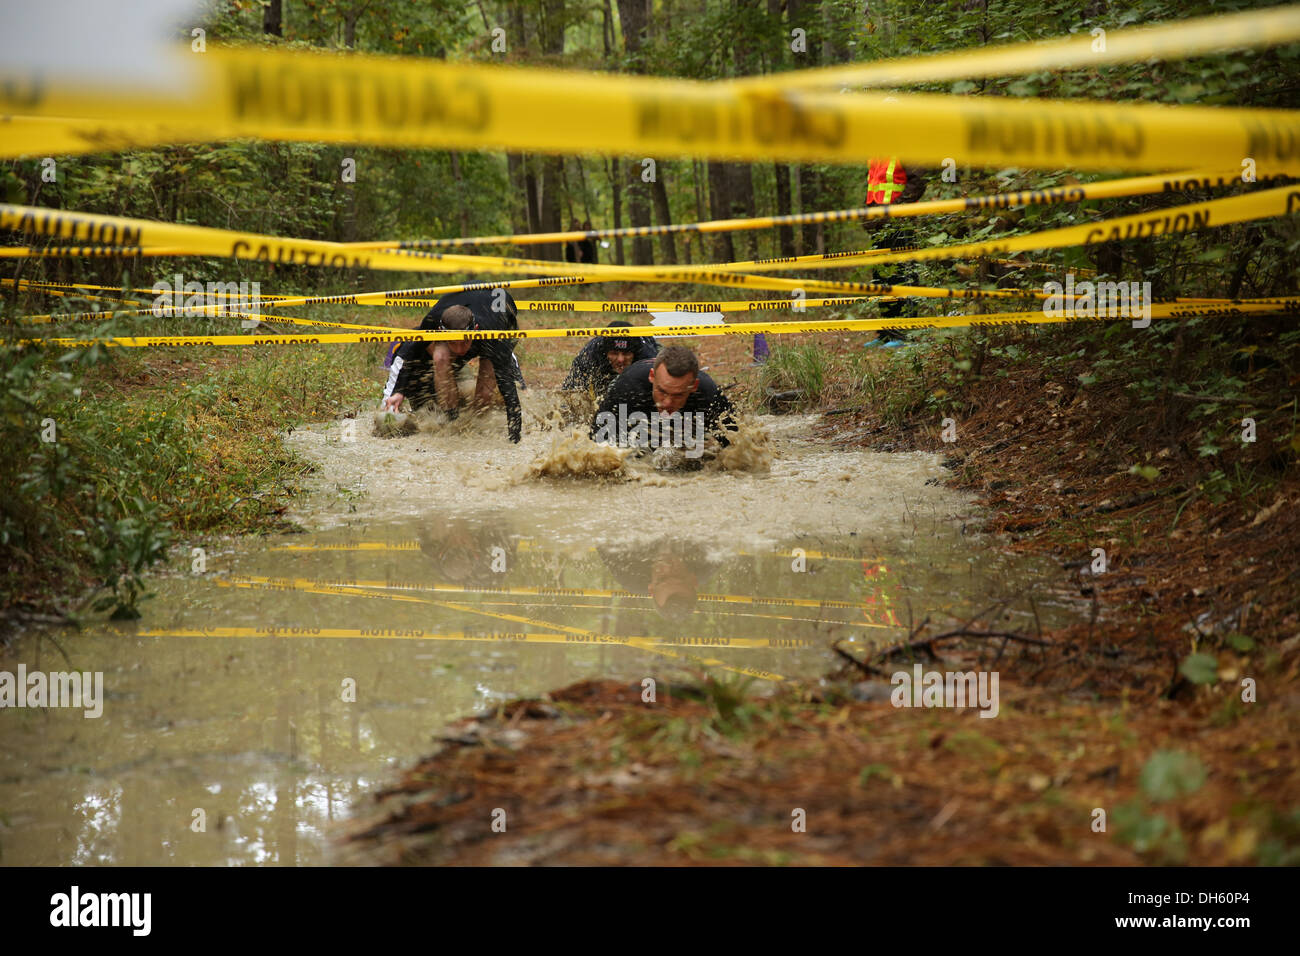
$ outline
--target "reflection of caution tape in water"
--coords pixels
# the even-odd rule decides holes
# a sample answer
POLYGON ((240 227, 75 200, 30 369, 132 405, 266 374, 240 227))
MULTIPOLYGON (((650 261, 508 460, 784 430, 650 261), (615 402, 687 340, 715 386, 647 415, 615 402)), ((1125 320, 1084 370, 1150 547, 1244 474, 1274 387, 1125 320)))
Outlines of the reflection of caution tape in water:
MULTIPOLYGON (((310 551, 413 552, 421 550, 418 543, 359 542, 351 545, 289 545, 271 546, 270 551, 310 551)), ((886 625, 860 621, 844 622, 822 617, 816 618, 798 617, 776 614, 710 610, 705 613, 711 616, 729 616, 803 623, 828 624, 847 624, 864 627, 885 627, 886 625)), ((800 557, 812 561, 849 561, 855 563, 865 560, 863 556, 809 550, 804 555, 796 555, 792 552, 768 552, 756 554, 742 551, 732 552, 740 556, 800 557)), ((546 608, 561 607, 610 610, 610 601, 622 597, 648 597, 627 592, 616 592, 611 590, 598 594, 589 594, 584 596, 605 598, 604 603, 585 605, 547 603, 546 608)), ((520 553, 538 549, 531 548, 527 539, 521 539, 516 543, 520 553)), ((628 605, 621 610, 650 612, 656 609, 649 607, 644 608, 628 605)), ((456 593, 478 593, 466 588, 456 593)), ((480 602, 480 606, 494 606, 493 602, 480 602)), ((517 595, 526 599, 536 595, 517 595)), ((593 553, 598 550, 594 547, 586 550, 593 553)), ((517 601, 510 604, 530 603, 517 601)))
MULTIPOLYGON (((314 335, 269 335, 123 336, 100 338, 55 337, 11 340, 11 344, 80 348, 98 345, 125 347, 196 346, 239 346, 341 344, 365 342, 382 342, 562 338, 586 338, 608 334, 608 328, 510 330, 499 332, 477 332, 394 330, 389 332, 345 333, 322 333, 314 335)), ((978 326, 1056 324, 1138 318, 1137 314, 1125 315, 1074 316, 1065 311, 1042 311, 906 318, 813 320, 737 323, 722 325, 637 326, 618 328, 619 336, 673 336, 692 337, 736 335, 872 331, 884 328, 954 328, 978 326)), ((1188 318, 1212 316, 1238 316, 1300 311, 1300 296, 1227 303, 1158 303, 1150 306, 1151 318, 1188 318)))
MULTIPOLYGON (((295 589, 310 586, 340 586, 372 591, 406 591, 476 595, 480 594, 537 597, 593 597, 649 600, 649 595, 618 589, 568 588, 551 588, 531 586, 464 586, 448 584, 423 584, 382 581, 322 581, 305 578, 242 576, 229 583, 295 589)), ((874 606, 868 603, 805 598, 763 597, 744 595, 701 593, 696 596, 698 602, 748 605, 759 607, 799 607, 831 609, 870 610, 874 606)))
MULTIPOLYGON (((382 552, 389 551, 408 552, 421 550, 419 541, 359 541, 334 544, 287 544, 270 546, 268 550, 275 551, 302 552, 382 552)), ((866 560, 878 560, 878 556, 872 554, 809 549, 756 552, 740 550, 729 552, 737 556, 753 557, 802 558, 808 560, 818 560, 860 562, 866 560)), ((548 553, 556 550, 553 542, 543 542, 547 547, 537 548, 537 538, 514 538, 518 552, 536 551, 548 553)), ((586 553, 597 553, 599 548, 593 547, 578 549, 586 553)))
MULTIPOLYGON (((1193 155, 1221 168, 1238 168, 1243 157, 1299 165, 1300 118, 1288 111, 1009 99, 1001 97, 821 93, 786 89, 778 75, 750 81, 752 86, 613 74, 593 74, 402 58, 239 47, 186 56, 186 72, 172 88, 135 93, 80 85, 57 74, 35 77, 9 69, 0 75, 0 112, 21 117, 0 134, 0 156, 48 155, 56 118, 68 118, 59 142, 63 152, 77 152, 76 138, 86 137, 82 152, 105 148, 93 135, 96 121, 125 148, 132 124, 150 124, 141 134, 144 145, 157 145, 163 127, 174 124, 182 141, 218 141, 247 136, 296 141, 455 149, 476 148, 566 154, 600 153, 642 156, 856 163, 876 154, 937 165, 947 158, 976 165, 1140 169, 1176 168, 1193 155)), ((1300 38, 1295 14, 1283 10, 1253 22, 1267 25, 1226 40, 1234 46, 1300 38)), ((1161 47, 1177 53, 1177 38, 1169 37, 1161 47)))
POLYGON ((147 628, 135 633, 141 637, 179 636, 186 637, 305 637, 470 641, 558 644, 627 644, 631 642, 666 643, 696 643, 700 646, 738 647, 748 649, 788 649, 811 646, 812 642, 805 639, 762 639, 720 638, 680 639, 599 635, 589 639, 582 636, 553 633, 489 631, 432 631, 419 628, 383 627, 352 628, 312 627, 293 625, 266 625, 257 627, 147 628))
MULTIPOLYGON (((765 621, 777 621, 818 624, 823 626, 836 625, 851 627, 877 627, 884 626, 857 621, 835 621, 824 618, 811 618, 786 615, 731 611, 711 610, 699 612, 710 617, 734 617, 747 618, 765 621)), ((547 603, 544 607, 559 609, 610 610, 610 603, 583 604, 547 603)), ((494 602, 490 601, 478 602, 476 606, 485 607, 508 606, 516 607, 531 605, 535 603, 524 600, 505 602, 494 602)), ((619 608, 619 613, 630 612, 658 613, 657 608, 627 605, 619 608)), ((784 639, 774 639, 778 643, 758 646, 805 646, 811 643, 803 639, 792 639, 793 643, 784 639)))
MULTIPOLYGON (((82 231, 127 230, 138 243, 158 234, 160 241, 187 241, 201 253, 267 261, 287 254, 290 260, 304 264, 339 265, 403 270, 519 272, 551 274, 561 283, 571 281, 695 282, 712 285, 777 290, 793 293, 888 293, 896 288, 884 283, 834 282, 784 278, 728 271, 743 268, 760 271, 793 267, 789 262, 776 260, 748 263, 675 267, 586 265, 576 277, 572 264, 498 257, 409 252, 345 253, 338 244, 312 240, 291 240, 196 227, 0 204, 0 228, 36 235, 71 235, 82 231)), ((1150 238, 1300 212, 1300 187, 1283 187, 1233 197, 1189 204, 1075 226, 973 243, 898 251, 864 250, 834 255, 818 264, 829 269, 910 261, 1002 255, 1013 252, 1069 246, 1085 246, 1128 239, 1150 238)), ((389 302, 418 293, 402 295, 336 296, 276 300, 275 307, 326 302, 354 304, 363 297, 389 302)), ((977 295, 997 295, 1002 291, 962 290, 977 295)), ((495 288, 502 284, 482 283, 479 288, 495 288)))
MULTIPOLYGON (((304 583, 294 585, 293 590, 312 593, 367 597, 399 602, 418 603, 546 629, 560 632, 567 637, 566 643, 619 644, 659 655, 687 661, 699 666, 719 668, 773 681, 785 680, 783 676, 775 673, 728 663, 712 658, 704 658, 686 651, 674 650, 660 644, 660 640, 667 644, 683 643, 670 637, 661 639, 602 634, 585 629, 524 616, 490 611, 468 605, 415 596, 385 593, 358 587, 304 583)), ((260 583, 255 577, 227 582, 218 580, 219 586, 269 589, 277 586, 260 583)), ((782 646, 768 642, 760 646, 768 648, 782 646)))

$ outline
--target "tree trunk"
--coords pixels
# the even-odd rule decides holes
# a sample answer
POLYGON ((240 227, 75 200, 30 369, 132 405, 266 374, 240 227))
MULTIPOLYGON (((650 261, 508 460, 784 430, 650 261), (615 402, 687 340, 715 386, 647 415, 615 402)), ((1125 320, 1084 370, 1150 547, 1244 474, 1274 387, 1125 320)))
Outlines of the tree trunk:
MULTIPOLYGON (((651 226, 649 190, 650 184, 642 180, 644 166, 639 162, 634 160, 628 164, 626 183, 629 226, 633 228, 647 228, 651 226)), ((653 265, 653 243, 650 236, 633 236, 632 243, 632 259, 634 265, 653 265)))
POLYGON ((592 221, 592 217, 589 200, 589 191, 585 177, 585 163, 582 157, 577 157, 576 162, 585 220, 592 221))
MULTIPOLYGON (((659 163, 657 168, 660 174, 652 185, 652 191, 657 223, 662 226, 672 225, 672 220, 670 206, 663 175, 664 169, 664 163, 659 163)), ((675 244, 674 234, 670 232, 665 232, 660 235, 661 262, 668 264, 677 264, 678 260, 675 244)))
POLYGON ((535 173, 536 163, 535 158, 525 153, 523 163, 525 194, 527 210, 527 225, 529 233, 535 233, 540 231, 538 212, 540 208, 538 192, 538 178, 535 173))
MULTIPOLYGON (((798 167, 799 197, 800 213, 816 212, 821 204, 821 183, 820 176, 814 167, 803 165, 798 167)), ((802 227, 802 242, 800 255, 822 254, 825 250, 825 237, 822 223, 806 224, 802 227)))
POLYGON ((470 224, 468 208, 465 197, 465 188, 461 166, 459 151, 449 151, 449 157, 452 176, 456 187, 457 201, 461 230, 461 238, 470 236, 470 224))
MULTIPOLYGON (((753 169, 749 163, 743 164, 729 164, 729 176, 731 183, 730 197, 731 201, 730 214, 732 218, 755 218, 755 205, 753 169)), ((741 234, 744 238, 747 259, 758 259, 758 234, 753 230, 748 230, 741 234)))
MULTIPOLYGON (((624 41, 624 50, 634 58, 629 68, 634 73, 644 73, 644 67, 640 60, 639 54, 644 43, 648 21, 646 0, 617 0, 624 41)), ((642 228, 651 226, 649 184, 641 179, 645 167, 642 162, 633 161, 629 164, 626 180, 628 195, 629 225, 634 228, 642 228)), ((633 263, 639 265, 653 265, 653 244, 649 236, 638 236, 633 239, 633 263)))
MULTIPOLYGON (((699 160, 693 160, 693 166, 695 190, 695 216, 696 222, 703 222, 708 218, 707 211, 708 207, 705 196, 706 191, 707 171, 706 164, 699 160)), ((700 261, 705 262, 708 258, 708 252, 704 244, 703 236, 698 231, 687 236, 686 244, 689 251, 691 241, 696 241, 698 246, 700 261)), ((688 253, 687 262, 690 258, 688 253)))
MULTIPOLYGON (((726 169, 727 164, 709 161, 707 165, 708 169, 709 197, 709 218, 715 220, 730 218, 730 184, 726 169)), ((729 232, 712 233, 711 254, 714 262, 729 262, 737 260, 734 251, 733 234, 729 232)))
MULTIPOLYGON (((774 163, 777 216, 788 216, 792 214, 792 191, 789 164, 774 163)), ((794 231, 793 226, 783 225, 778 227, 779 256, 792 257, 796 255, 794 231)))
POLYGON ((263 11, 263 34, 272 35, 279 37, 283 37, 282 26, 282 0, 269 0, 268 4, 263 11))
MULTIPOLYGON (((541 157, 540 181, 538 214, 539 232, 558 232, 562 230, 560 157, 541 157)), ((554 242, 537 246, 539 258, 563 261, 563 243, 554 242)))
MULTIPOLYGON (((622 197, 621 174, 621 161, 617 158, 611 158, 606 168, 610 183, 612 198, 613 228, 617 230, 622 228, 622 216, 621 211, 622 197)), ((615 236, 616 263, 620 265, 625 264, 623 236, 615 236)))
POLYGON ((347 49, 355 49, 356 31, 356 27, 359 17, 363 11, 364 7, 359 7, 355 6, 348 9, 344 15, 344 44, 347 49))
MULTIPOLYGON (((824 36, 825 31, 821 8, 821 0, 788 0, 787 11, 789 29, 798 27, 806 30, 807 52, 792 56, 796 68, 806 69, 820 65, 822 48, 829 42, 824 36)), ((807 165, 798 165, 796 174, 799 190, 799 211, 803 213, 817 211, 821 200, 820 182, 816 170, 807 165)), ((800 230, 799 254, 805 255, 824 252, 824 233, 822 224, 806 224, 800 230)))
POLYGON ((510 214, 513 233, 520 234, 528 231, 528 215, 525 210, 521 216, 521 208, 527 206, 525 181, 526 177, 524 166, 523 155, 518 153, 506 153, 508 176, 511 190, 510 214))

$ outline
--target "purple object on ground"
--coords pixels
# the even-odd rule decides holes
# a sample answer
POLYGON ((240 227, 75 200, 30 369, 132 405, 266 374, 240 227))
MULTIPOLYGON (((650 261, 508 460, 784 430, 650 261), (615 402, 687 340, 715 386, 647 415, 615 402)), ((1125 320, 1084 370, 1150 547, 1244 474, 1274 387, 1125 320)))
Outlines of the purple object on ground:
POLYGON ((758 333, 754 335, 753 350, 754 363, 760 363, 765 361, 769 356, 769 348, 763 333, 758 333))

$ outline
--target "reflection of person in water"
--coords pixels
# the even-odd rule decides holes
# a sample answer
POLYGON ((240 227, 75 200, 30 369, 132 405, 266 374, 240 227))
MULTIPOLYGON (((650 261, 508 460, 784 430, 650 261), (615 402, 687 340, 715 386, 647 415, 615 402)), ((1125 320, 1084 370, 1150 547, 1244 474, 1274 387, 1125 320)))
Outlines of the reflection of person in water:
POLYGON ((440 582, 463 585, 504 584, 513 562, 517 540, 512 530, 498 519, 488 522, 457 518, 447 519, 440 514, 420 523, 417 534, 420 549, 435 568, 435 579, 440 582))
POLYGON ((890 576, 888 566, 878 562, 863 560, 861 564, 865 587, 863 603, 869 607, 863 609, 863 618, 870 623, 902 626, 893 608, 890 593, 895 583, 890 576))
POLYGON ((703 554, 701 545, 665 538, 658 542, 632 547, 608 547, 598 546, 596 550, 622 588, 633 593, 649 595, 664 616, 674 619, 684 618, 693 612, 701 586, 715 573, 720 564, 710 560, 703 554))

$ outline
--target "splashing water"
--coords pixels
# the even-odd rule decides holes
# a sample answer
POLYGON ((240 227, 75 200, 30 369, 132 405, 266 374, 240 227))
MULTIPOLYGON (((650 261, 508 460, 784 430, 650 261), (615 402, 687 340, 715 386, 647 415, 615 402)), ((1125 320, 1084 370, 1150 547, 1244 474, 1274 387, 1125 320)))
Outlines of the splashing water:
POLYGON ((625 462, 634 450, 617 448, 592 441, 583 428, 579 427, 554 438, 550 449, 531 463, 525 474, 527 478, 588 477, 606 477, 623 471, 625 462))

